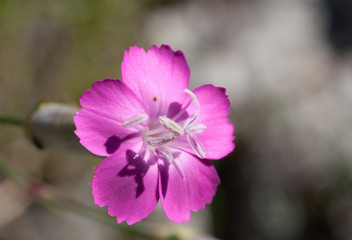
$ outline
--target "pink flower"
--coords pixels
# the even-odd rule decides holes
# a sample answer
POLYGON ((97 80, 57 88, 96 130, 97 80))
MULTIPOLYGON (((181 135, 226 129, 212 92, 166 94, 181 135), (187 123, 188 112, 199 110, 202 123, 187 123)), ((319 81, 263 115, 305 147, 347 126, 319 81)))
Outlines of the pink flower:
POLYGON ((190 74, 190 70, 182 51, 174 51, 168 46, 164 45, 159 48, 154 45, 147 53, 143 48, 131 47, 129 52, 125 51, 124 58, 121 66, 122 74, 122 81, 110 79, 95 82, 92 87, 84 92, 80 99, 81 109, 75 114, 74 121, 77 129, 75 133, 80 139, 81 144, 94 154, 107 157, 96 170, 92 182, 92 190, 95 203, 101 207, 108 206, 109 215, 116 216, 118 224, 124 221, 131 225, 147 217, 157 205, 159 199, 168 218, 178 223, 190 220, 190 212, 200 210, 211 202, 220 181, 214 168, 208 159, 221 159, 234 149, 233 139, 234 128, 228 118, 230 102, 224 89, 210 85, 204 85, 191 91, 188 89, 190 74))

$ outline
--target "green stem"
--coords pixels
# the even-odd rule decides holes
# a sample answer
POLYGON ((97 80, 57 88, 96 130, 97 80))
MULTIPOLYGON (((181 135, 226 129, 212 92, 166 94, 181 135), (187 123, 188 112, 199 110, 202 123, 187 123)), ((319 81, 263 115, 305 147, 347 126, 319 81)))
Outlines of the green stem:
POLYGON ((13 115, 4 114, 0 113, 0 121, 1 123, 5 123, 17 125, 23 125, 24 121, 24 119, 22 117, 13 115))

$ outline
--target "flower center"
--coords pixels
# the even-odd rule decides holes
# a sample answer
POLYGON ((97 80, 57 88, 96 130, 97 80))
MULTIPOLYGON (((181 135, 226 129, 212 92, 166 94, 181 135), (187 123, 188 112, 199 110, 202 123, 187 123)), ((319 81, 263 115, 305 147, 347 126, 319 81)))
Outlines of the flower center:
POLYGON ((127 128, 132 127, 143 126, 144 130, 142 135, 143 145, 139 152, 135 155, 134 159, 144 154, 147 149, 155 154, 159 158, 167 160, 169 164, 173 164, 183 179, 183 175, 174 160, 174 156, 181 148, 190 146, 196 155, 200 158, 205 158, 205 152, 204 148, 196 135, 203 132, 207 127, 203 124, 196 124, 200 113, 198 100, 194 93, 187 89, 184 90, 191 98, 180 110, 176 115, 170 118, 164 115, 157 118, 150 122, 148 126, 144 122, 149 119, 147 114, 138 114, 125 121, 122 125, 127 128), (193 102, 196 106, 196 110, 186 119, 180 119, 192 103, 193 102))

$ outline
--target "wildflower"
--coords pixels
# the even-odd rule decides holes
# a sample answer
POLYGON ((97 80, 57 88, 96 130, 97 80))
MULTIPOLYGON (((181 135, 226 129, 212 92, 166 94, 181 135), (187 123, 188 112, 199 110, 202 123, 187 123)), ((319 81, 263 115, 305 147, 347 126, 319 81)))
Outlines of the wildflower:
POLYGON ((81 109, 75 114, 74 121, 77 129, 75 132, 80 139, 81 144, 94 154, 107 157, 96 170, 92 182, 92 190, 95 203, 101 207, 108 206, 108 213, 112 216, 116 216, 118 224, 125 221, 130 225, 148 216, 160 200, 166 215, 170 220, 180 223, 190 220, 190 212, 200 210, 211 202, 220 181, 215 169, 208 159, 221 159, 234 149, 233 139, 234 128, 228 118, 230 103, 224 89, 210 85, 204 85, 192 91, 188 89, 190 74, 190 70, 182 52, 174 51, 168 46, 163 45, 159 48, 154 46, 146 52, 143 48, 131 47, 129 52, 125 51, 124 57, 121 67, 123 81, 108 79, 93 83, 92 88, 84 92, 80 99, 81 109))

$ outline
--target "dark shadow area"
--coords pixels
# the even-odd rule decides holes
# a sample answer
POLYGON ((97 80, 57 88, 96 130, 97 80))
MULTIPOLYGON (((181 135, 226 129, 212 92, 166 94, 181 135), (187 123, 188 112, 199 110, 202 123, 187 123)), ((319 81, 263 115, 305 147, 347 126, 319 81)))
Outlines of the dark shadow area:
MULTIPOLYGON (((165 198, 167 191, 169 179, 169 165, 170 165, 166 159, 162 159, 164 163, 163 165, 159 165, 158 168, 159 168, 160 176, 161 182, 160 180, 162 191, 161 193, 163 198, 165 198)), ((174 152, 176 153, 172 153, 174 161, 180 156, 180 153, 178 152, 174 152)))
POLYGON ((169 169, 169 165, 167 161, 163 159, 164 163, 165 164, 157 166, 159 167, 160 177, 161 191, 161 195, 164 199, 165 198, 167 190, 169 178, 169 174, 168 173, 169 169))
POLYGON ((198 162, 199 161, 204 165, 210 167, 208 166, 213 166, 213 165, 210 161, 209 159, 202 159, 198 157, 197 160, 198 158, 198 162))
POLYGON ((242 142, 236 144, 236 150, 220 161, 213 162, 216 167, 218 173, 221 180, 217 193, 214 198, 211 207, 214 220, 214 234, 220 239, 233 239, 240 236, 240 239, 252 240, 257 239, 264 239, 256 227, 251 216, 249 184, 246 174, 247 170, 254 161, 246 156, 247 148, 245 137, 241 136, 242 142))
POLYGON ((110 137, 108 139, 105 143, 104 145, 108 154, 111 154, 117 151, 123 142, 124 142, 140 135, 140 133, 131 133, 133 134, 129 134, 122 138, 119 137, 115 135, 113 135, 110 137))
MULTIPOLYGON (((182 105, 180 103, 176 102, 172 102, 169 107, 168 109, 167 116, 167 117, 171 119, 172 118, 178 114, 181 110, 182 109, 182 105)), ((190 116, 189 115, 186 111, 181 115, 182 116, 178 118, 178 121, 181 121, 186 119, 190 116)))
POLYGON ((136 154, 135 152, 131 150, 127 150, 126 153, 126 158, 128 162, 128 164, 116 175, 122 177, 130 176, 134 176, 135 182, 137 183, 136 194, 136 198, 137 198, 144 192, 145 188, 143 179, 146 174, 148 171, 150 166, 155 163, 149 160, 147 161, 144 160, 144 155, 138 156, 140 157, 133 159, 136 154))
POLYGON ((331 44, 337 52, 342 54, 352 49, 352 1, 344 0, 323 0, 324 6, 326 11, 327 23, 327 37, 331 44))

